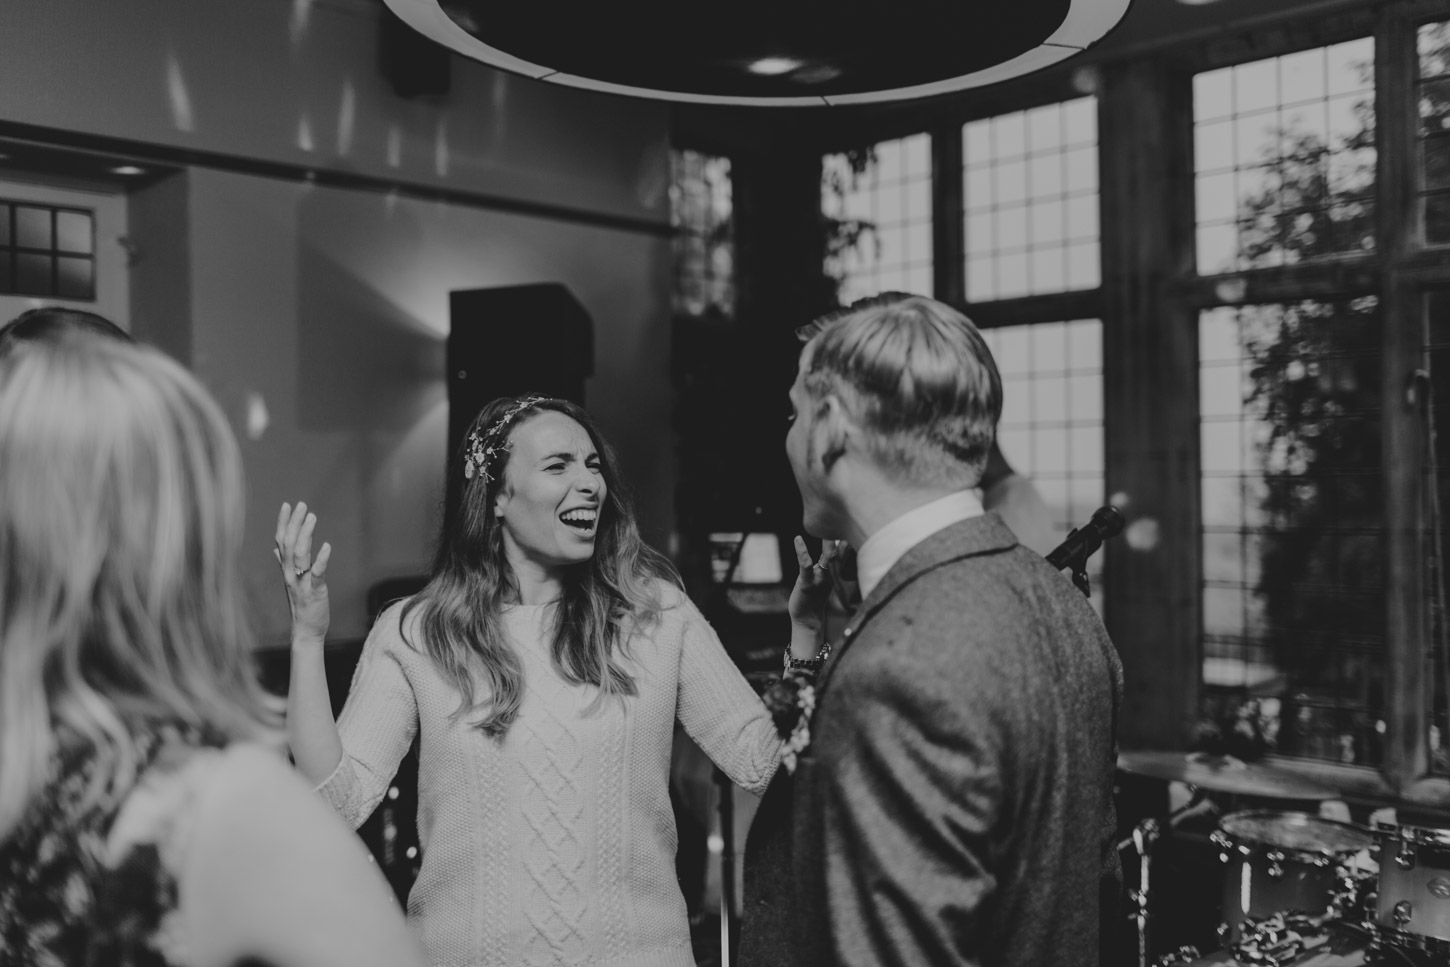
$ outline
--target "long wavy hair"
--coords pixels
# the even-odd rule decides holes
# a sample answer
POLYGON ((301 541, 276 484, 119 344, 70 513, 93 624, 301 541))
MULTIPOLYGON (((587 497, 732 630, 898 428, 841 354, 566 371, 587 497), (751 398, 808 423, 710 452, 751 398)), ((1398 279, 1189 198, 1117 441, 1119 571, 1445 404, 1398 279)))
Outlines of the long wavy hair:
POLYGON ((252 642, 237 566, 242 537, 242 471, 238 446, 218 406, 186 370, 158 352, 118 340, 77 333, 12 345, 0 359, 0 840, 7 836, 48 780, 59 756, 75 749, 94 755, 98 764, 88 793, 91 803, 131 788, 141 765, 137 751, 162 728, 177 727, 222 742, 245 739, 279 742, 281 702, 261 690, 252 661, 252 642))
MULTIPOLYGON (((470 436, 482 440, 510 411, 518 412, 496 436, 505 444, 539 412, 554 411, 572 418, 586 430, 598 453, 606 494, 599 513, 594 553, 588 561, 564 567, 563 595, 553 610, 551 655, 555 667, 566 682, 598 686, 598 699, 636 695, 635 681, 622 665, 630 638, 656 626, 663 609, 659 582, 681 584, 671 563, 641 540, 629 492, 619 473, 617 458, 590 416, 578 405, 559 399, 516 397, 493 400, 475 417, 449 472, 462 474, 470 436)), ((518 585, 505 555, 501 523, 495 513, 494 498, 507 484, 511 447, 488 476, 477 472, 464 482, 456 521, 442 532, 430 582, 404 605, 401 617, 407 641, 408 615, 416 609, 422 649, 463 697, 452 718, 469 716, 473 725, 489 736, 502 736, 518 715, 523 696, 523 667, 502 626, 501 609, 520 600, 518 585)))

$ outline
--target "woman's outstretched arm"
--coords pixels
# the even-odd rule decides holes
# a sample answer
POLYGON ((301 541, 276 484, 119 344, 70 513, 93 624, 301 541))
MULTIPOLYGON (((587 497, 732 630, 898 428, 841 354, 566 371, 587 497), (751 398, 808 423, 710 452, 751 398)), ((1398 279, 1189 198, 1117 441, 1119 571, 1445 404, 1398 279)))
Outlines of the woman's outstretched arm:
POLYGON ((316 518, 301 501, 293 509, 282 503, 277 522, 275 554, 282 572, 292 616, 291 643, 291 666, 286 715, 287 738, 295 764, 314 786, 322 784, 335 771, 342 758, 343 748, 333 714, 324 663, 324 641, 330 621, 330 606, 325 576, 332 548, 325 542, 314 560, 310 550, 316 518))
POLYGON ((279 515, 276 556, 282 567, 293 617, 291 678, 287 711, 287 731, 293 758, 302 773, 349 824, 360 827, 380 801, 418 731, 418 708, 411 684, 398 658, 407 648, 402 636, 399 606, 380 614, 364 645, 341 717, 334 721, 323 656, 329 613, 325 576, 331 547, 325 543, 314 560, 310 553, 316 518, 300 502, 294 510, 284 504, 279 515))

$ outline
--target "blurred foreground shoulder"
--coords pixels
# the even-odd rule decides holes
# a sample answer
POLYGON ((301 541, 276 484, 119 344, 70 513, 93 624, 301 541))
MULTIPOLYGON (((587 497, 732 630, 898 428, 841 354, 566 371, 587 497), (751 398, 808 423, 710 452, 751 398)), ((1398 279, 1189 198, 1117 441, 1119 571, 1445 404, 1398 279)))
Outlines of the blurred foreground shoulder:
POLYGON ((310 967, 409 967, 423 962, 394 896, 363 845, 279 754, 259 746, 240 744, 226 749, 197 801, 197 814, 180 879, 180 904, 196 967, 224 967, 249 956, 279 967, 299 965, 310 967))

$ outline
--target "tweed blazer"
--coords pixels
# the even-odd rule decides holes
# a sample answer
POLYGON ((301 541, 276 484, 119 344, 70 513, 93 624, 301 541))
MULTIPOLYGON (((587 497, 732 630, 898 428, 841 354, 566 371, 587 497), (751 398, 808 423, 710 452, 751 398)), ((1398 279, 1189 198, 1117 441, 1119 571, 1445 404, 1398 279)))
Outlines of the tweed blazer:
POLYGON ((739 955, 740 967, 950 965, 1089 967, 1099 962, 1100 919, 1118 896, 1121 881, 1112 795, 1117 710, 1123 693, 1121 664, 1100 620, 1083 595, 1042 557, 1023 548, 995 512, 943 528, 907 552, 862 603, 818 681, 811 741, 792 776, 781 769, 768 789, 746 842, 745 897, 739 955))

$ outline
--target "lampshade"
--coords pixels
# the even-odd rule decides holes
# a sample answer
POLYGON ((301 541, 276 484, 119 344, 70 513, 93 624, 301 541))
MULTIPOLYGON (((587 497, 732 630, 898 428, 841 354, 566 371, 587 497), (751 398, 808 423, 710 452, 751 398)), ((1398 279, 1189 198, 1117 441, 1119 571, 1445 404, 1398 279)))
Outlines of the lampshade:
POLYGON ((550 83, 625 95, 685 102, 769 106, 833 106, 904 100, 937 95, 1011 79, 1056 64, 1098 42, 1120 22, 1133 0, 716 0, 710 4, 685 0, 385 0, 402 21, 438 43, 494 67, 550 83))

